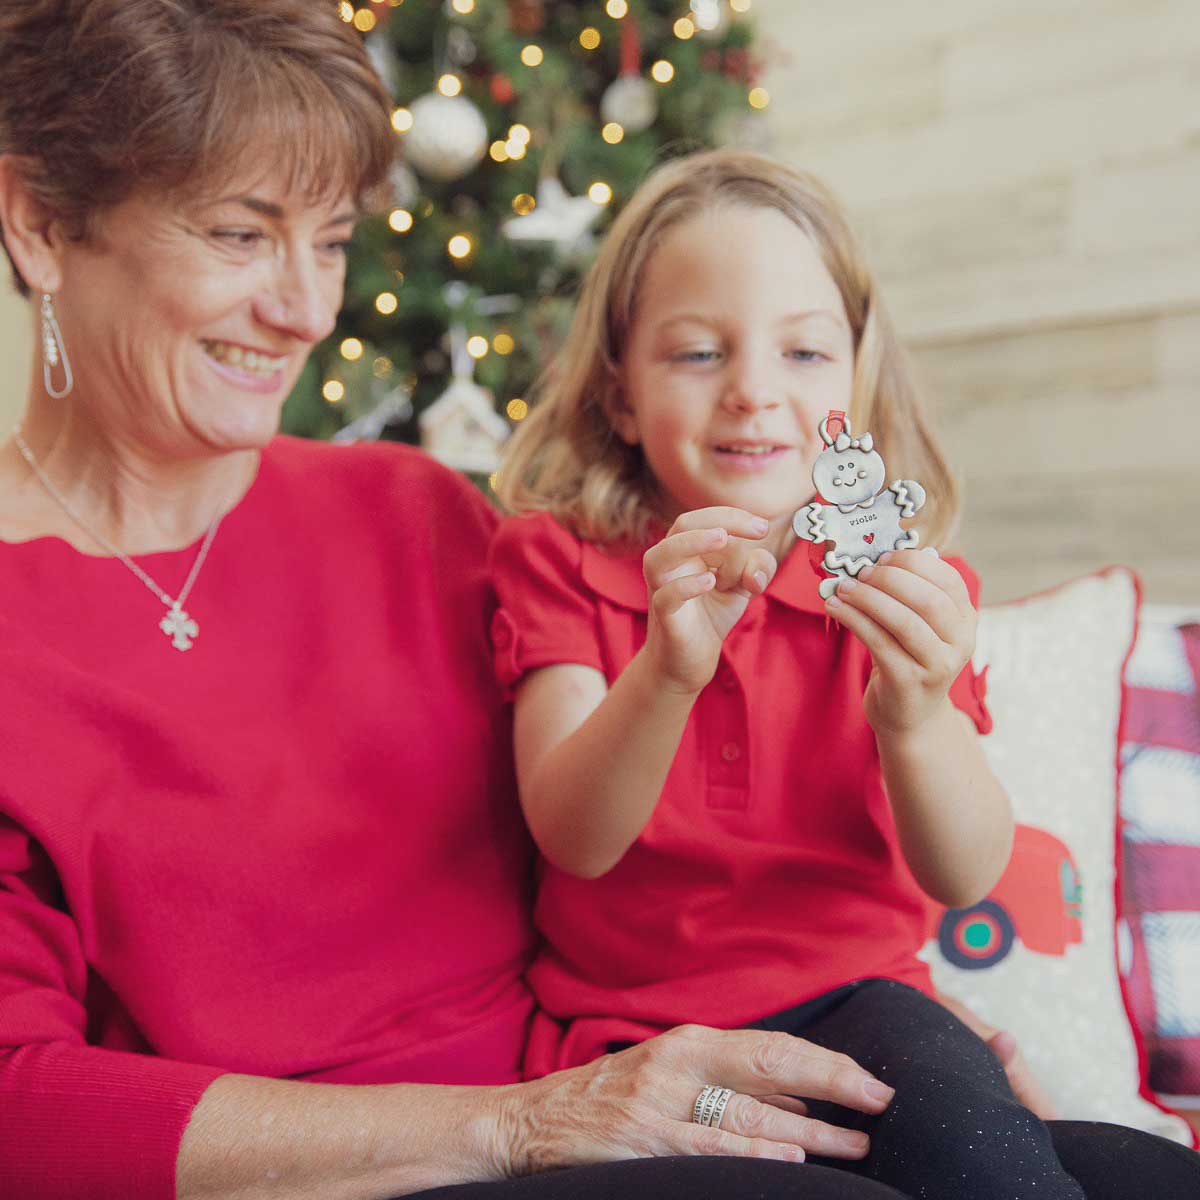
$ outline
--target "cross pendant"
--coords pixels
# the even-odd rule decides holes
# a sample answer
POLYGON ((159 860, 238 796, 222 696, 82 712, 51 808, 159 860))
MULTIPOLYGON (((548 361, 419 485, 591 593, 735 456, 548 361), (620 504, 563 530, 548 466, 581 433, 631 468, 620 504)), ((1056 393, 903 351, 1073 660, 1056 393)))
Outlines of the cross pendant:
POLYGON ((179 603, 175 602, 167 615, 159 622, 159 627, 165 635, 172 639, 172 645, 181 652, 190 649, 199 631, 197 623, 182 609, 179 603))

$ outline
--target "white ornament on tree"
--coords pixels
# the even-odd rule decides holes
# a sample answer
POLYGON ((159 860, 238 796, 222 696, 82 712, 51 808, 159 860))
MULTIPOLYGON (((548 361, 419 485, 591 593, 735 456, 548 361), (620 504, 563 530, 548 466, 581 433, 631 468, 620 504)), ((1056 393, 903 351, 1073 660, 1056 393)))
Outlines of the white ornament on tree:
POLYGON ((628 133, 638 133, 650 127, 657 116, 658 104, 655 86, 641 75, 631 73, 622 75, 607 88, 601 99, 601 114, 604 121, 620 124, 628 133))
POLYGON ((400 81, 400 66, 391 41, 386 32, 375 32, 366 39, 365 46, 371 62, 389 94, 393 96, 397 93, 400 81))
POLYGON ((536 208, 528 214, 509 219, 502 227, 504 235, 514 242, 552 243, 560 255, 568 254, 590 241, 590 229, 600 215, 601 207, 587 196, 570 196, 557 177, 546 176, 538 184, 536 208))
POLYGON ((413 170, 403 162, 396 162, 389 173, 389 182, 391 190, 391 203, 400 208, 407 209, 413 208, 420 194, 420 184, 413 170))
POLYGON ((419 97, 410 107, 412 126, 405 138, 405 158, 421 175, 440 181, 459 179, 480 161, 487 143, 487 129, 483 116, 473 103, 462 95, 451 97, 432 92, 419 97))
POLYGON ((492 394, 469 377, 456 376, 439 398, 421 413, 419 421, 422 448, 441 462, 455 470, 478 474, 491 474, 499 466, 499 450, 510 431, 507 421, 495 411, 492 394))
POLYGON ((454 26, 449 31, 447 37, 447 57, 452 65, 459 67, 468 66, 475 61, 478 51, 476 44, 469 33, 464 29, 458 26, 454 26))
MULTIPOLYGON (((464 307, 470 290, 459 280, 445 286, 444 296, 452 312, 449 334, 452 378, 447 388, 418 418, 422 448, 452 469, 479 474, 490 474, 498 468, 500 448, 511 432, 507 421, 495 411, 493 395, 474 380, 474 360, 469 352, 464 307)), ((487 315, 513 310, 519 302, 514 295, 484 297, 474 306, 478 312, 487 315)))
POLYGON ((374 441, 379 439, 388 425, 408 420, 412 415, 413 408, 411 392, 406 386, 400 385, 389 390, 373 408, 335 433, 331 440, 338 444, 348 444, 361 441, 374 441))
POLYGON ((730 12, 724 0, 691 0, 690 5, 693 21, 701 37, 715 39, 723 36, 730 23, 730 12))

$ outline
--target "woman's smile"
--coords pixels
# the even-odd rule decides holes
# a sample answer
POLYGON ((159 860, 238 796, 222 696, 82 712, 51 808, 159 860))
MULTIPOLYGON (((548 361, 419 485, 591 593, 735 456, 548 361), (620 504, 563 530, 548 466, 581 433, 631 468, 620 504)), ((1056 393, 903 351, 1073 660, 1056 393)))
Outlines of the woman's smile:
POLYGON ((230 342, 210 340, 202 340, 201 344, 210 367, 225 380, 239 387, 261 394, 273 393, 283 386, 285 378, 284 372, 290 356, 286 355, 277 356, 230 342))

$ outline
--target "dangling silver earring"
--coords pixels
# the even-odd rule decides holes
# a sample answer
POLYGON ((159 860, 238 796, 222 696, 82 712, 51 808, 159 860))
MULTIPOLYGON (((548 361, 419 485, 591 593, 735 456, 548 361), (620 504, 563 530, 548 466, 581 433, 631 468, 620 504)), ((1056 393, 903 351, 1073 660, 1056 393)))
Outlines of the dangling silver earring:
POLYGON ((72 369, 63 338, 57 320, 51 295, 45 292, 42 297, 41 309, 43 352, 43 372, 45 389, 49 395, 56 399, 62 399, 72 391, 74 384, 72 369), (56 388, 53 382, 53 369, 59 365, 60 360, 65 379, 64 385, 60 388, 56 388))

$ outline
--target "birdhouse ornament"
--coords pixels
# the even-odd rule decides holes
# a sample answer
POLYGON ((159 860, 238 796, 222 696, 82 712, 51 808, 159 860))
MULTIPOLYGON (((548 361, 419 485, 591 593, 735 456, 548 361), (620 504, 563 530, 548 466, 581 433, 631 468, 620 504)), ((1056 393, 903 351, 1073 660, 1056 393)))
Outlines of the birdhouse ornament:
POLYGON ((842 578, 853 577, 888 551, 915 547, 920 539, 917 531, 901 529, 900 520, 913 517, 927 498, 924 488, 914 480, 897 480, 883 490, 886 468, 869 432, 855 438, 849 421, 843 414, 831 413, 819 422, 819 434, 825 446, 814 463, 812 477, 816 492, 815 501, 796 511, 792 526, 799 537, 815 543, 830 543, 821 563, 830 576, 821 580, 818 593, 825 600, 833 594, 842 578), (840 430, 830 433, 830 422, 840 420, 840 430))

